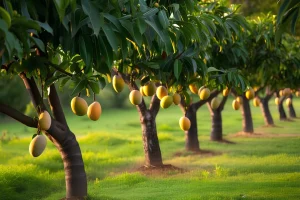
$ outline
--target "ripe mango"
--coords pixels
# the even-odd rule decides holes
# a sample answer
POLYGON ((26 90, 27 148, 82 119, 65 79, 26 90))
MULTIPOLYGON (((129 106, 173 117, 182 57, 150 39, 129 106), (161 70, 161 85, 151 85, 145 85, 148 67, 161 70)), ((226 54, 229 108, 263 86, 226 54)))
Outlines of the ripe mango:
POLYGON ((255 107, 259 107, 260 103, 259 97, 258 99, 257 97, 253 99, 253 104, 255 107))
POLYGON ((211 108, 214 110, 217 109, 220 105, 221 102, 219 98, 218 97, 214 97, 211 101, 210 106, 211 104, 211 108))
POLYGON ((289 106, 292 104, 292 99, 291 98, 287 98, 286 101, 286 105, 289 106))
POLYGON ((160 104, 161 107, 165 109, 171 106, 173 102, 173 97, 168 95, 166 96, 165 96, 161 99, 160 104))
POLYGON ((275 99, 275 104, 278 105, 279 105, 279 102, 280 100, 277 96, 275 99))
POLYGON ((246 98, 250 100, 254 98, 255 94, 254 90, 251 88, 247 90, 245 94, 246 98))
POLYGON ((190 129, 191 123, 189 119, 186 117, 184 116, 179 119, 179 124, 180 128, 184 131, 186 131, 190 129))
POLYGON ((288 97, 291 93, 292 92, 290 88, 285 88, 283 93, 284 95, 284 96, 288 97))
POLYGON ((135 105, 139 105, 142 101, 142 93, 141 95, 140 91, 136 90, 132 90, 129 95, 129 99, 132 104, 135 105))
POLYGON ((222 93, 224 97, 228 96, 229 92, 229 88, 227 87, 224 89, 223 89, 222 93))
POLYGON ((279 95, 280 97, 285 96, 284 90, 280 90, 279 93, 279 95))
POLYGON ((298 91, 295 92, 296 97, 299 97, 300 96, 300 92, 298 91))
POLYGON ((173 101, 175 105, 176 105, 180 104, 181 100, 181 98, 180 94, 176 93, 174 93, 173 96, 173 101))
POLYGON ((33 157, 37 157, 42 154, 43 150, 44 151, 47 144, 47 140, 45 136, 43 135, 38 135, 34 137, 30 143, 29 148, 29 152, 33 157))
POLYGON ((118 93, 119 93, 124 89, 125 83, 121 75, 114 75, 113 78, 112 82, 114 90, 118 93))
POLYGON ((198 93, 201 100, 205 100, 209 98, 210 94, 210 90, 207 88, 206 88, 201 89, 200 87, 199 92, 200 93, 198 93))
POLYGON ((87 115, 91 120, 96 121, 99 119, 102 112, 101 106, 99 102, 96 101, 89 105, 87 112, 87 115))
POLYGON ((87 113, 88 105, 86 101, 84 99, 80 97, 74 97, 71 102, 71 108, 74 114, 79 115, 77 116, 82 116, 86 114, 87 113))
POLYGON ((153 96, 156 92, 156 88, 155 83, 150 81, 151 82, 149 82, 143 86, 143 92, 145 95, 146 96, 153 96))
POLYGON ((142 87, 141 85, 139 90, 142 95, 142 96, 146 96, 143 91, 143 85, 142 87))
POLYGON ((189 87, 190 91, 195 94, 199 93, 198 92, 198 87, 194 84, 190 84, 189 87))
POLYGON ((42 130, 46 130, 46 131, 50 128, 51 124, 51 117, 47 111, 43 111, 39 116, 38 124, 40 129, 42 130))
POLYGON ((240 106, 240 104, 237 100, 233 100, 232 105, 233 109, 235 110, 239 110, 240 106))
POLYGON ((241 96, 237 96, 239 97, 236 97, 236 99, 239 103, 240 104, 244 103, 243 102, 243 98, 241 96))
POLYGON ((163 86, 159 86, 156 91, 156 95, 161 101, 162 99, 162 98, 168 95, 168 90, 163 86))

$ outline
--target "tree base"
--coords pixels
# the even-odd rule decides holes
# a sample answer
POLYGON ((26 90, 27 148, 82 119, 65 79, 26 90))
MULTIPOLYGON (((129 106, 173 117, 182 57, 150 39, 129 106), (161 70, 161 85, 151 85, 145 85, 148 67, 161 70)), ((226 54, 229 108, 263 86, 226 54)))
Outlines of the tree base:
POLYGON ((220 140, 212 140, 210 141, 221 143, 231 144, 235 144, 237 143, 224 139, 220 140))
POLYGON ((133 171, 136 171, 146 175, 163 175, 178 174, 187 172, 188 170, 174 166, 170 164, 165 164, 167 165, 155 166, 142 166, 138 168, 135 170, 133 171))
POLYGON ((219 155, 223 154, 222 153, 214 151, 208 150, 200 150, 196 152, 194 151, 190 151, 176 152, 174 155, 174 157, 183 157, 196 155, 200 155, 202 157, 209 157, 219 155))
POLYGON ((294 122, 295 120, 288 118, 283 118, 285 119, 280 119, 280 121, 290 122, 294 122))
POLYGON ((66 197, 59 200, 87 200, 87 197, 76 197, 66 198, 66 197))
POLYGON ((276 124, 267 124, 269 125, 264 125, 261 127, 266 128, 274 128, 272 127, 277 128, 283 128, 283 127, 275 125, 276 124))

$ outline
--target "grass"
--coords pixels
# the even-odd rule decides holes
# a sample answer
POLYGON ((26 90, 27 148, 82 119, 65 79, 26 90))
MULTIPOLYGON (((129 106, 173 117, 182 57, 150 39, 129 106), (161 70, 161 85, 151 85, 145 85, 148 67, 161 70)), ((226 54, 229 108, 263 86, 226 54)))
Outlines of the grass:
MULTIPOLYGON (((138 113, 134 108, 126 110, 107 110, 103 107, 103 112, 99 121, 93 122, 84 117, 76 117, 66 108, 68 122, 71 128, 76 135, 80 144, 88 178, 88 198, 98 200, 124 200, 128 199, 133 200, 162 200, 166 199, 183 200, 210 199, 214 200, 233 199, 300 199, 300 133, 299 129, 300 119, 296 119, 292 122, 280 122, 276 107, 271 100, 270 107, 277 127, 265 128, 260 109, 252 107, 252 113, 256 133, 263 134, 258 137, 237 137, 233 135, 242 129, 241 112, 232 110, 230 100, 226 105, 223 115, 223 126, 225 138, 237 144, 216 143, 209 140, 211 122, 209 113, 205 105, 197 112, 200 144, 201 149, 213 151, 213 155, 195 155, 184 152, 184 133, 178 128, 178 120, 182 115, 180 108, 173 106, 172 108, 160 111, 157 119, 158 135, 164 162, 188 170, 185 174, 176 171, 148 176, 132 171, 143 164, 143 148, 141 140, 141 131, 138 113)), ((7 134, 0 142, 0 199, 10 200, 21 199, 36 199, 50 200, 63 198, 65 193, 63 165, 59 154, 53 144, 49 142, 45 152, 39 158, 32 158, 27 151, 31 135, 35 133, 35 129, 28 128, 11 120, 0 123, 0 134, 7 134)), ((294 104, 297 113, 300 114, 300 100, 295 99, 294 104)))

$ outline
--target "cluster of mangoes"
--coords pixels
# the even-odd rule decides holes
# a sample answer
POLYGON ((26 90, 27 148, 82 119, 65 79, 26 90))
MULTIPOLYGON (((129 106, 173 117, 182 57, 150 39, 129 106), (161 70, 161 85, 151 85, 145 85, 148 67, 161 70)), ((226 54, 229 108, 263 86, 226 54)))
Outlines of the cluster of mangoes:
POLYGON ((87 102, 82 98, 77 96, 78 97, 74 97, 71 101, 71 108, 74 114, 75 114, 79 116, 83 116, 87 114, 87 115, 91 120, 96 121, 99 119, 102 112, 102 110, 101 106, 99 102, 95 101, 91 104, 88 106, 87 102))

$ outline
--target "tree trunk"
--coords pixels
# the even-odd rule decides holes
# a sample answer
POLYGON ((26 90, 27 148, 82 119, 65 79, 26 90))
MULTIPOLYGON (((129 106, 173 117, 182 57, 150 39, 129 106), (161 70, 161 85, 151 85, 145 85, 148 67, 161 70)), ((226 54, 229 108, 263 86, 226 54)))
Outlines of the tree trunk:
POLYGON ((159 142, 157 134, 156 122, 155 117, 148 109, 144 115, 140 112, 140 119, 142 131, 143 144, 144 148, 145 160, 145 165, 148 166, 161 166, 163 165, 162 161, 162 157, 160 149, 159 142))
POLYGON ((270 126, 270 125, 274 125, 273 117, 272 116, 269 108, 268 101, 269 103, 269 98, 261 98, 260 101, 261 99, 260 107, 262 111, 265 123, 265 125, 270 126))
POLYGON ((211 131, 210 138, 212 141, 219 141, 223 140, 222 122, 222 118, 221 111, 220 109, 216 109, 214 110, 210 109, 211 118, 212 122, 212 127, 211 131))
POLYGON ((250 106, 249 101, 245 96, 246 95, 241 96, 243 97, 242 109, 241 109, 243 120, 242 125, 243 123, 243 132, 248 133, 252 133, 254 132, 253 123, 252 117, 251 110, 250 106))
POLYGON ((195 107, 191 105, 187 110, 185 116, 189 119, 191 123, 191 127, 190 128, 188 131, 185 131, 185 149, 188 151, 199 152, 200 150, 199 142, 198 137, 197 120, 197 115, 195 107))
MULTIPOLYGON (((289 113, 290 118, 296 118, 296 114, 295 110, 293 106, 293 101, 292 101, 290 105, 288 105, 289 113)), ((292 94, 288 97, 291 98, 293 100, 293 95, 292 94)))
POLYGON ((75 136, 69 129, 62 126, 57 121, 53 120, 50 128, 46 133, 49 138, 55 145, 59 151, 64 164, 65 177, 66 187, 66 199, 74 200, 73 199, 79 200, 84 199, 87 195, 87 182, 85 170, 81 152, 80 148, 75 136))
POLYGON ((278 109, 279 113, 279 117, 281 121, 287 120, 287 116, 284 109, 283 104, 283 102, 285 98, 283 97, 281 97, 280 101, 279 99, 278 109))

